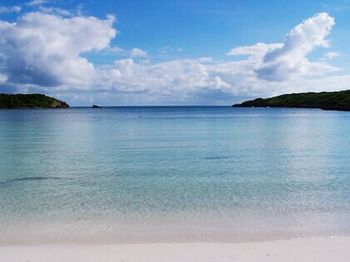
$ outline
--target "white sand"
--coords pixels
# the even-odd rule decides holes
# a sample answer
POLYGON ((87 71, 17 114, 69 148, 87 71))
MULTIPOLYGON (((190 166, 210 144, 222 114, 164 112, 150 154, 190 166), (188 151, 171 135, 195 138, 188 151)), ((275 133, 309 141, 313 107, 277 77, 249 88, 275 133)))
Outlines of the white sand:
POLYGON ((22 246, 0 246, 0 262, 93 262, 113 262, 140 262, 171 262, 175 261, 180 262, 192 261, 205 262, 250 261, 248 262, 257 261, 261 262, 268 261, 309 261, 322 262, 327 261, 346 262, 350 262, 350 237, 335 237, 331 238, 320 238, 304 239, 282 240, 266 242, 230 243, 178 243, 156 244, 122 244, 100 245, 44 245, 22 246))

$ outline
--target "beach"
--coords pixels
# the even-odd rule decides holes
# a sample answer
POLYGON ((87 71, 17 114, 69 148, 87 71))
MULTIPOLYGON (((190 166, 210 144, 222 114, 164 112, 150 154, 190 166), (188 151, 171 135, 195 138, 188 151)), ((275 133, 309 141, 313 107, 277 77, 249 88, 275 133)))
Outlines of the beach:
POLYGON ((313 238, 269 241, 265 242, 227 243, 155 243, 148 244, 146 243, 130 244, 74 245, 36 245, 14 246, 0 246, 0 261, 13 262, 84 262, 107 261, 140 262, 173 262, 177 261, 186 262, 194 261, 207 262, 215 261, 216 262, 236 261, 245 262, 261 262, 265 261, 274 262, 280 261, 289 262, 287 261, 309 262, 313 261, 322 262, 330 261, 345 262, 349 261, 350 253, 350 237, 334 237, 324 238, 319 237, 313 238))

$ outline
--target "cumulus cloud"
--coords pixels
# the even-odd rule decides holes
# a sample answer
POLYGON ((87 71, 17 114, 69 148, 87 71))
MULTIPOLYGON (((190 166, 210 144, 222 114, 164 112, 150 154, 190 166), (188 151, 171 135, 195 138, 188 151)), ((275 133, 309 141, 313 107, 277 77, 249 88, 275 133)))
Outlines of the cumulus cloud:
POLYGON ((336 71, 336 68, 326 63, 318 61, 313 63, 307 58, 308 54, 318 47, 328 47, 328 42, 327 37, 335 23, 334 18, 325 13, 320 13, 306 20, 292 29, 287 35, 283 43, 275 43, 271 44, 261 43, 249 46, 238 47, 229 51, 227 55, 232 56, 248 56, 248 59, 254 61, 254 71, 259 79, 270 81, 283 81, 316 75, 321 75, 336 71))
POLYGON ((116 46, 112 47, 109 47, 109 48, 105 50, 105 52, 110 53, 117 54, 121 54, 125 53, 125 50, 123 48, 116 46))
POLYGON ((161 48, 157 51, 161 54, 165 54, 173 52, 181 52, 184 50, 181 48, 175 48, 168 46, 166 46, 161 48))
POLYGON ((303 91, 314 88, 315 82, 310 81, 315 72, 330 80, 323 82, 340 81, 345 78, 330 78, 329 73, 336 69, 323 61, 310 61, 306 56, 316 48, 328 46, 327 37, 334 24, 334 19, 324 12, 308 19, 290 31, 282 43, 262 43, 234 48, 227 53, 229 59, 234 56, 235 60, 221 61, 206 57, 195 59, 173 59, 159 62, 152 62, 151 57, 146 51, 136 48, 125 50, 118 47, 110 47, 111 40, 116 36, 117 32, 114 26, 115 17, 109 16, 105 19, 85 16, 68 16, 40 11, 28 13, 22 16, 14 24, 0 20, 0 88, 10 86, 21 91, 41 91, 68 98, 68 101, 91 101, 91 97, 105 101, 114 100, 111 104, 129 104, 138 103, 158 104, 205 103, 211 99, 211 103, 231 103, 236 96, 252 96, 292 91, 290 87, 297 88, 303 91), (117 59, 113 64, 95 65, 86 58, 85 54, 91 52, 98 54, 112 53, 125 55, 125 59, 117 59))
POLYGON ((48 0, 33 0, 26 3, 28 4, 26 5, 31 6, 38 6, 48 3, 48 0))
POLYGON ((7 81, 7 76, 3 74, 0 73, 0 84, 6 83, 7 81))
POLYGON ((324 63, 316 62, 310 62, 306 56, 313 50, 318 47, 328 47, 327 37, 335 23, 334 19, 326 13, 320 13, 298 25, 288 33, 285 40, 281 46, 267 52, 263 58, 262 65, 256 71, 259 78, 269 80, 278 81, 291 79, 290 78, 318 73, 318 74, 334 70, 334 68, 324 63))
POLYGON ((0 14, 11 13, 17 13, 21 12, 22 8, 19 6, 0 6, 0 14))
POLYGON ((255 59, 259 59, 261 58, 267 53, 278 48, 284 47, 282 43, 265 44, 267 43, 257 43, 257 44, 249 46, 247 46, 237 47, 230 50, 227 54, 229 56, 247 56, 255 59))
POLYGON ((338 57, 342 55, 340 52, 335 51, 331 51, 326 53, 325 52, 324 57, 328 59, 332 59, 338 57))
POLYGON ((133 48, 130 52, 130 57, 133 58, 142 58, 147 57, 148 53, 147 55, 147 52, 141 49, 137 48, 133 48))
POLYGON ((17 85, 59 86, 64 84, 79 85, 89 80, 95 75, 94 65, 81 56, 82 53, 97 50, 102 50, 108 47, 110 40, 115 37, 116 32, 112 27, 114 21, 114 17, 109 17, 105 20, 101 20, 93 17, 82 17, 64 18, 53 15, 34 12, 25 15, 19 19, 16 23, 0 22, 0 62, 2 70, 2 74, 6 75, 8 84, 17 85))
POLYGON ((55 7, 49 7, 39 6, 39 11, 43 13, 52 14, 62 16, 74 16, 74 13, 72 11, 68 11, 68 10, 55 7))

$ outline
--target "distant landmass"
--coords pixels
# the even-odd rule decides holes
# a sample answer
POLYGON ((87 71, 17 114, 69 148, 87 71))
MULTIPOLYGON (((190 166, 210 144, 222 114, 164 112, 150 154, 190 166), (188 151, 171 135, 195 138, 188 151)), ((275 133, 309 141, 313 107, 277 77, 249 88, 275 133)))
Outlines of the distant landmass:
POLYGON ((67 103, 45 95, 43 94, 2 94, 4 93, 0 94, 0 108, 3 109, 10 109, 31 108, 68 108, 69 106, 67 103))
POLYGON ((316 93, 312 92, 306 93, 299 93, 287 94, 265 99, 259 98, 254 100, 246 101, 240 104, 233 105, 233 107, 278 107, 301 108, 319 108, 325 110, 337 110, 350 111, 350 90, 344 90, 346 91, 328 92, 324 92, 316 93))

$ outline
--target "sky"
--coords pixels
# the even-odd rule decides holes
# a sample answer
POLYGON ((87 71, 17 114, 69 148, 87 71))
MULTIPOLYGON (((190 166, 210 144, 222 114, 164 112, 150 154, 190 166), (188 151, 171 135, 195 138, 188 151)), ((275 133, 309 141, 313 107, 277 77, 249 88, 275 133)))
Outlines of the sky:
POLYGON ((105 1, 89 0, 85 1, 69 0, 30 0, 24 1, 0 0, 0 92, 11 93, 44 93, 66 101, 73 106, 88 106, 92 104, 123 106, 146 105, 228 105, 248 99, 294 92, 349 90, 350 76, 350 1, 338 0, 329 1, 273 0, 269 1, 249 0, 175 0, 171 1, 159 0, 152 1, 126 0, 105 1))

